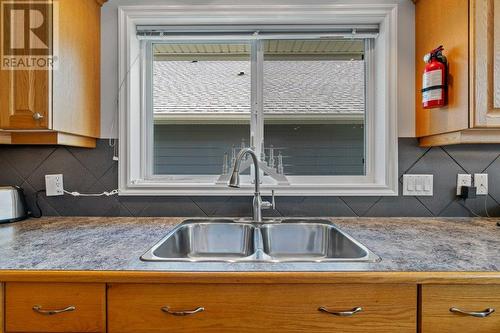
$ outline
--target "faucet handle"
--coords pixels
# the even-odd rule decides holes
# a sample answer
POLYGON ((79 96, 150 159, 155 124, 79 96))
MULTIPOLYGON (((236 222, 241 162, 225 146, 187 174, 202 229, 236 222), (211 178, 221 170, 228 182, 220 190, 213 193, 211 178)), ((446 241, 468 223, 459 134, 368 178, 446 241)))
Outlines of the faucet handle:
POLYGON ((267 201, 263 201, 262 204, 262 208, 265 209, 274 209, 276 208, 275 197, 275 190, 272 190, 272 200, 271 202, 267 201))

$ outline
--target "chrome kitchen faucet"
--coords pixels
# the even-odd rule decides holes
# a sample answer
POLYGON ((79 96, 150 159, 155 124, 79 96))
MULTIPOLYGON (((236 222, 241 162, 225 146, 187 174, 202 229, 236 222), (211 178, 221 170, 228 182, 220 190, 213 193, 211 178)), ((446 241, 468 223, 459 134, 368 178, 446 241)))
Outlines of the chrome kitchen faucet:
POLYGON ((255 169, 255 178, 254 180, 255 184, 255 188, 253 202, 253 221, 258 223, 262 222, 262 209, 270 209, 275 207, 274 194, 274 190, 272 195, 273 199, 271 200, 274 202, 263 201, 261 197, 260 190, 260 172, 259 161, 254 151, 250 148, 243 148, 239 153, 236 158, 233 169, 231 177, 229 181, 229 187, 238 188, 240 187, 240 167, 241 161, 247 154, 250 155, 253 161, 255 169))

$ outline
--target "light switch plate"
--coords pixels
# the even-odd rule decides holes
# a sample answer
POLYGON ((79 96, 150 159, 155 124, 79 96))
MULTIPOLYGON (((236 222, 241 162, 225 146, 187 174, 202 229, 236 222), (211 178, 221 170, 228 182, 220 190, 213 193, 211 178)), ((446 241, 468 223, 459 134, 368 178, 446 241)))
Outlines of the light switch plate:
POLYGON ((476 194, 479 195, 487 195, 488 193, 488 174, 474 174, 474 186, 475 186, 477 190, 476 194))
POLYGON ((59 196, 64 195, 63 179, 63 175, 61 174, 57 174, 53 175, 45 175, 46 191, 46 195, 49 196, 59 196))
POLYGON ((403 196, 433 196, 433 175, 406 174, 403 177, 403 196))
POLYGON ((472 175, 470 174, 458 174, 457 177, 457 182, 456 195, 459 196, 461 195, 461 190, 462 186, 472 186, 472 175))

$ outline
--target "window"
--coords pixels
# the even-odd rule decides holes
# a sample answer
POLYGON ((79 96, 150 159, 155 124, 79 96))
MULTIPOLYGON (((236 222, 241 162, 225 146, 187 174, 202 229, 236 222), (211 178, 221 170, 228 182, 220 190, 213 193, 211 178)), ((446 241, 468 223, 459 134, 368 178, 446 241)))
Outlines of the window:
POLYGON ((366 48, 370 47, 369 39, 357 39, 348 37, 343 39, 319 40, 303 40, 299 39, 283 40, 268 40, 263 43, 263 74, 264 144, 267 160, 271 160, 271 165, 276 165, 276 153, 278 156, 280 169, 286 176, 329 176, 366 175, 365 158, 366 72, 369 68, 365 58, 366 48))
POLYGON ((228 25, 216 14, 211 25, 190 24, 175 25, 158 22, 152 18, 149 25, 147 10, 139 20, 135 9, 121 8, 120 13, 121 48, 120 69, 126 83, 128 94, 121 94, 120 153, 120 194, 252 194, 252 163, 243 163, 242 190, 236 191, 226 187, 234 157, 242 147, 253 147, 261 158, 263 189, 277 189, 278 193, 293 195, 354 194, 397 195, 397 158, 395 148, 397 141, 393 106, 394 76, 388 65, 392 55, 387 45, 394 42, 389 32, 392 10, 375 24, 371 23, 343 25, 318 21, 323 24, 262 24, 228 25), (125 20, 129 15, 138 21, 125 20))
POLYGON ((251 108, 251 78, 250 45, 246 43, 192 42, 187 41, 183 43, 149 43, 153 56, 152 75, 154 135, 153 150, 154 175, 194 175, 219 175, 229 170, 229 156, 236 146, 249 145, 251 108))

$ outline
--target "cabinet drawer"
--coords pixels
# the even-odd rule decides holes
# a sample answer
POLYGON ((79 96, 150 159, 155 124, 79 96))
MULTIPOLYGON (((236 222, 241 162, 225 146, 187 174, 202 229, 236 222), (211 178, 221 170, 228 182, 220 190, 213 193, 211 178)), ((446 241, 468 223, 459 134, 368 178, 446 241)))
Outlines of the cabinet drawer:
POLYGON ((500 332, 500 286, 484 285, 424 285, 422 288, 422 333, 454 333, 461 332, 466 333, 470 332, 479 333, 496 333, 500 332), (450 311, 451 307, 464 311, 481 313, 490 308, 497 311, 484 318, 450 311))
POLYGON ((6 283, 6 332, 105 332, 105 284, 43 283, 6 283), (44 311, 63 310, 62 312, 50 314, 44 311), (33 307, 38 307, 38 311, 33 307), (75 307, 72 311, 70 307, 75 307))
POLYGON ((276 285, 210 284, 170 284, 166 285, 114 284, 108 288, 108 333, 179 332, 309 332, 377 333, 381 332, 414 333, 416 326, 416 286, 392 285, 331 285, 321 284, 299 285, 286 284, 276 285), (320 306, 332 311, 349 311, 361 306, 362 311, 350 316, 338 316, 319 311, 320 306), (182 316, 166 312, 168 308, 171 312, 192 311, 197 313, 182 316))

